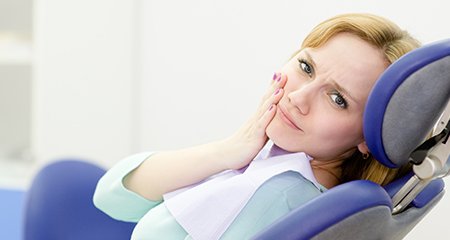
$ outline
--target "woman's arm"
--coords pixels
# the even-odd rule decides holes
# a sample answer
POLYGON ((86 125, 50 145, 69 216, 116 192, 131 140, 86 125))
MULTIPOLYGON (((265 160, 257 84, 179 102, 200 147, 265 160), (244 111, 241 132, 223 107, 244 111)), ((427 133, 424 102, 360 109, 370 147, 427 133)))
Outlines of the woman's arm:
POLYGON ((152 208, 160 204, 160 202, 150 201, 135 193, 125 188, 123 184, 123 180, 130 172, 141 164, 146 159, 154 153, 144 152, 142 153, 136 154, 129 156, 122 160, 106 172, 98 182, 96 188, 93 198, 93 202, 96 207, 115 219, 125 221, 137 222, 152 208))
POLYGON ((275 115, 275 106, 283 95, 283 88, 286 82, 286 76, 276 75, 269 89, 253 117, 232 136, 224 140, 174 151, 161 152, 153 155, 133 171, 125 178, 124 183, 125 187, 149 200, 157 201, 161 200, 163 194, 198 182, 212 175, 228 169, 238 169, 248 165, 264 145, 267 140, 265 129, 275 115))

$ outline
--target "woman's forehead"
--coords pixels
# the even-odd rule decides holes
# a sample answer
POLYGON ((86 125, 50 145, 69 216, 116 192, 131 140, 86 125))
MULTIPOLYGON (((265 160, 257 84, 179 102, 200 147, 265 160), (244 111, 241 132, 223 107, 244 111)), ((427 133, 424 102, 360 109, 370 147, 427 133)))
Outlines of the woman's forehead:
POLYGON ((359 37, 353 34, 347 33, 339 33, 331 38, 321 46, 317 48, 310 48, 304 49, 318 55, 315 57, 322 57, 329 58, 331 57, 340 59, 340 61, 344 61, 353 65, 357 64, 358 67, 365 68, 371 67, 372 65, 377 64, 382 66, 385 68, 388 64, 385 58, 383 51, 377 47, 363 40, 359 37))
POLYGON ((366 102, 365 101, 370 90, 375 82, 388 65, 381 50, 366 42, 358 37, 351 34, 338 34, 327 41, 323 46, 316 48, 307 48, 302 50, 298 55, 308 58, 313 64, 318 77, 328 78, 341 86, 358 101, 366 102))

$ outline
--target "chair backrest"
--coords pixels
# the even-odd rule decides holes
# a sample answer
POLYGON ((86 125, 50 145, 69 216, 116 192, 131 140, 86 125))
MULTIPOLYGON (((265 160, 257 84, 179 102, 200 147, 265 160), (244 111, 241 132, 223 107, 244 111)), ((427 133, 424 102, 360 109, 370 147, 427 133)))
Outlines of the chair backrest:
MULTIPOLYGON (((429 173, 431 179, 426 179, 426 186, 403 211, 393 215, 392 198, 402 187, 411 183, 410 178, 415 172, 397 180, 383 188, 371 182, 362 180, 345 183, 333 188, 283 217, 253 238, 256 239, 401 239, 437 204, 444 194, 444 181, 440 178, 447 174, 449 162, 450 140, 447 144, 444 136, 440 141, 440 159, 428 167, 446 170, 434 175, 429 173)), ((407 54, 390 66, 380 78, 369 96, 364 117, 364 134, 371 152, 381 163, 389 167, 399 167, 411 161, 411 156, 427 137, 444 110, 449 111, 450 87, 450 39, 426 45, 407 54)), ((449 138, 448 119, 439 124, 447 127, 442 132, 449 138)))
POLYGON ((24 240, 96 240, 100 239, 117 240, 129 239, 135 224, 117 221, 111 218, 99 210, 93 205, 92 198, 97 183, 100 178, 105 172, 105 170, 97 166, 87 162, 78 160, 62 160, 50 164, 41 169, 34 179, 26 197, 24 235, 24 240))

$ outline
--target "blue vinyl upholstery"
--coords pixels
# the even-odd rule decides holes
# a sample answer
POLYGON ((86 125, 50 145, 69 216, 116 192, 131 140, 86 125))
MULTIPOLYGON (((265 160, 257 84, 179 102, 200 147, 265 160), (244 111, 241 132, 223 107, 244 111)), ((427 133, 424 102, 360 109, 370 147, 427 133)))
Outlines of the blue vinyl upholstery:
POLYGON ((48 165, 41 170, 35 178, 27 194, 26 200, 25 213, 24 240, 97 240, 101 239, 118 240, 129 239, 135 224, 117 221, 111 218, 96 208, 93 204, 92 197, 97 183, 100 178, 105 172, 105 170, 93 164, 84 161, 76 160, 62 160, 48 165))

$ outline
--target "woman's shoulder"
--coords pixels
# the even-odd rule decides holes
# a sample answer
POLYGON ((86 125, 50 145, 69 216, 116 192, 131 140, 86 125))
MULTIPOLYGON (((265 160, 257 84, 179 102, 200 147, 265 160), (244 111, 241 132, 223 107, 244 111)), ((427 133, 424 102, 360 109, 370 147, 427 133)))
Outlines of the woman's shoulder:
POLYGON ((265 182, 261 187, 269 188, 273 191, 277 191, 283 193, 292 191, 296 191, 296 189, 310 189, 318 192, 322 192, 327 189, 322 186, 316 186, 315 184, 299 173, 294 171, 287 171, 280 174, 274 176, 265 182))
POLYGON ((292 171, 288 171, 274 176, 261 185, 224 235, 222 239, 238 239, 249 238, 273 222, 280 217, 286 214, 290 211, 317 196, 321 193, 321 190, 299 173, 292 171))
POLYGON ((284 199, 290 209, 295 208, 305 203, 315 197, 319 195, 326 190, 323 186, 317 186, 312 182, 297 172, 292 171, 288 171, 277 175, 273 177, 264 183, 258 191, 266 192, 275 195, 279 200, 284 199))

